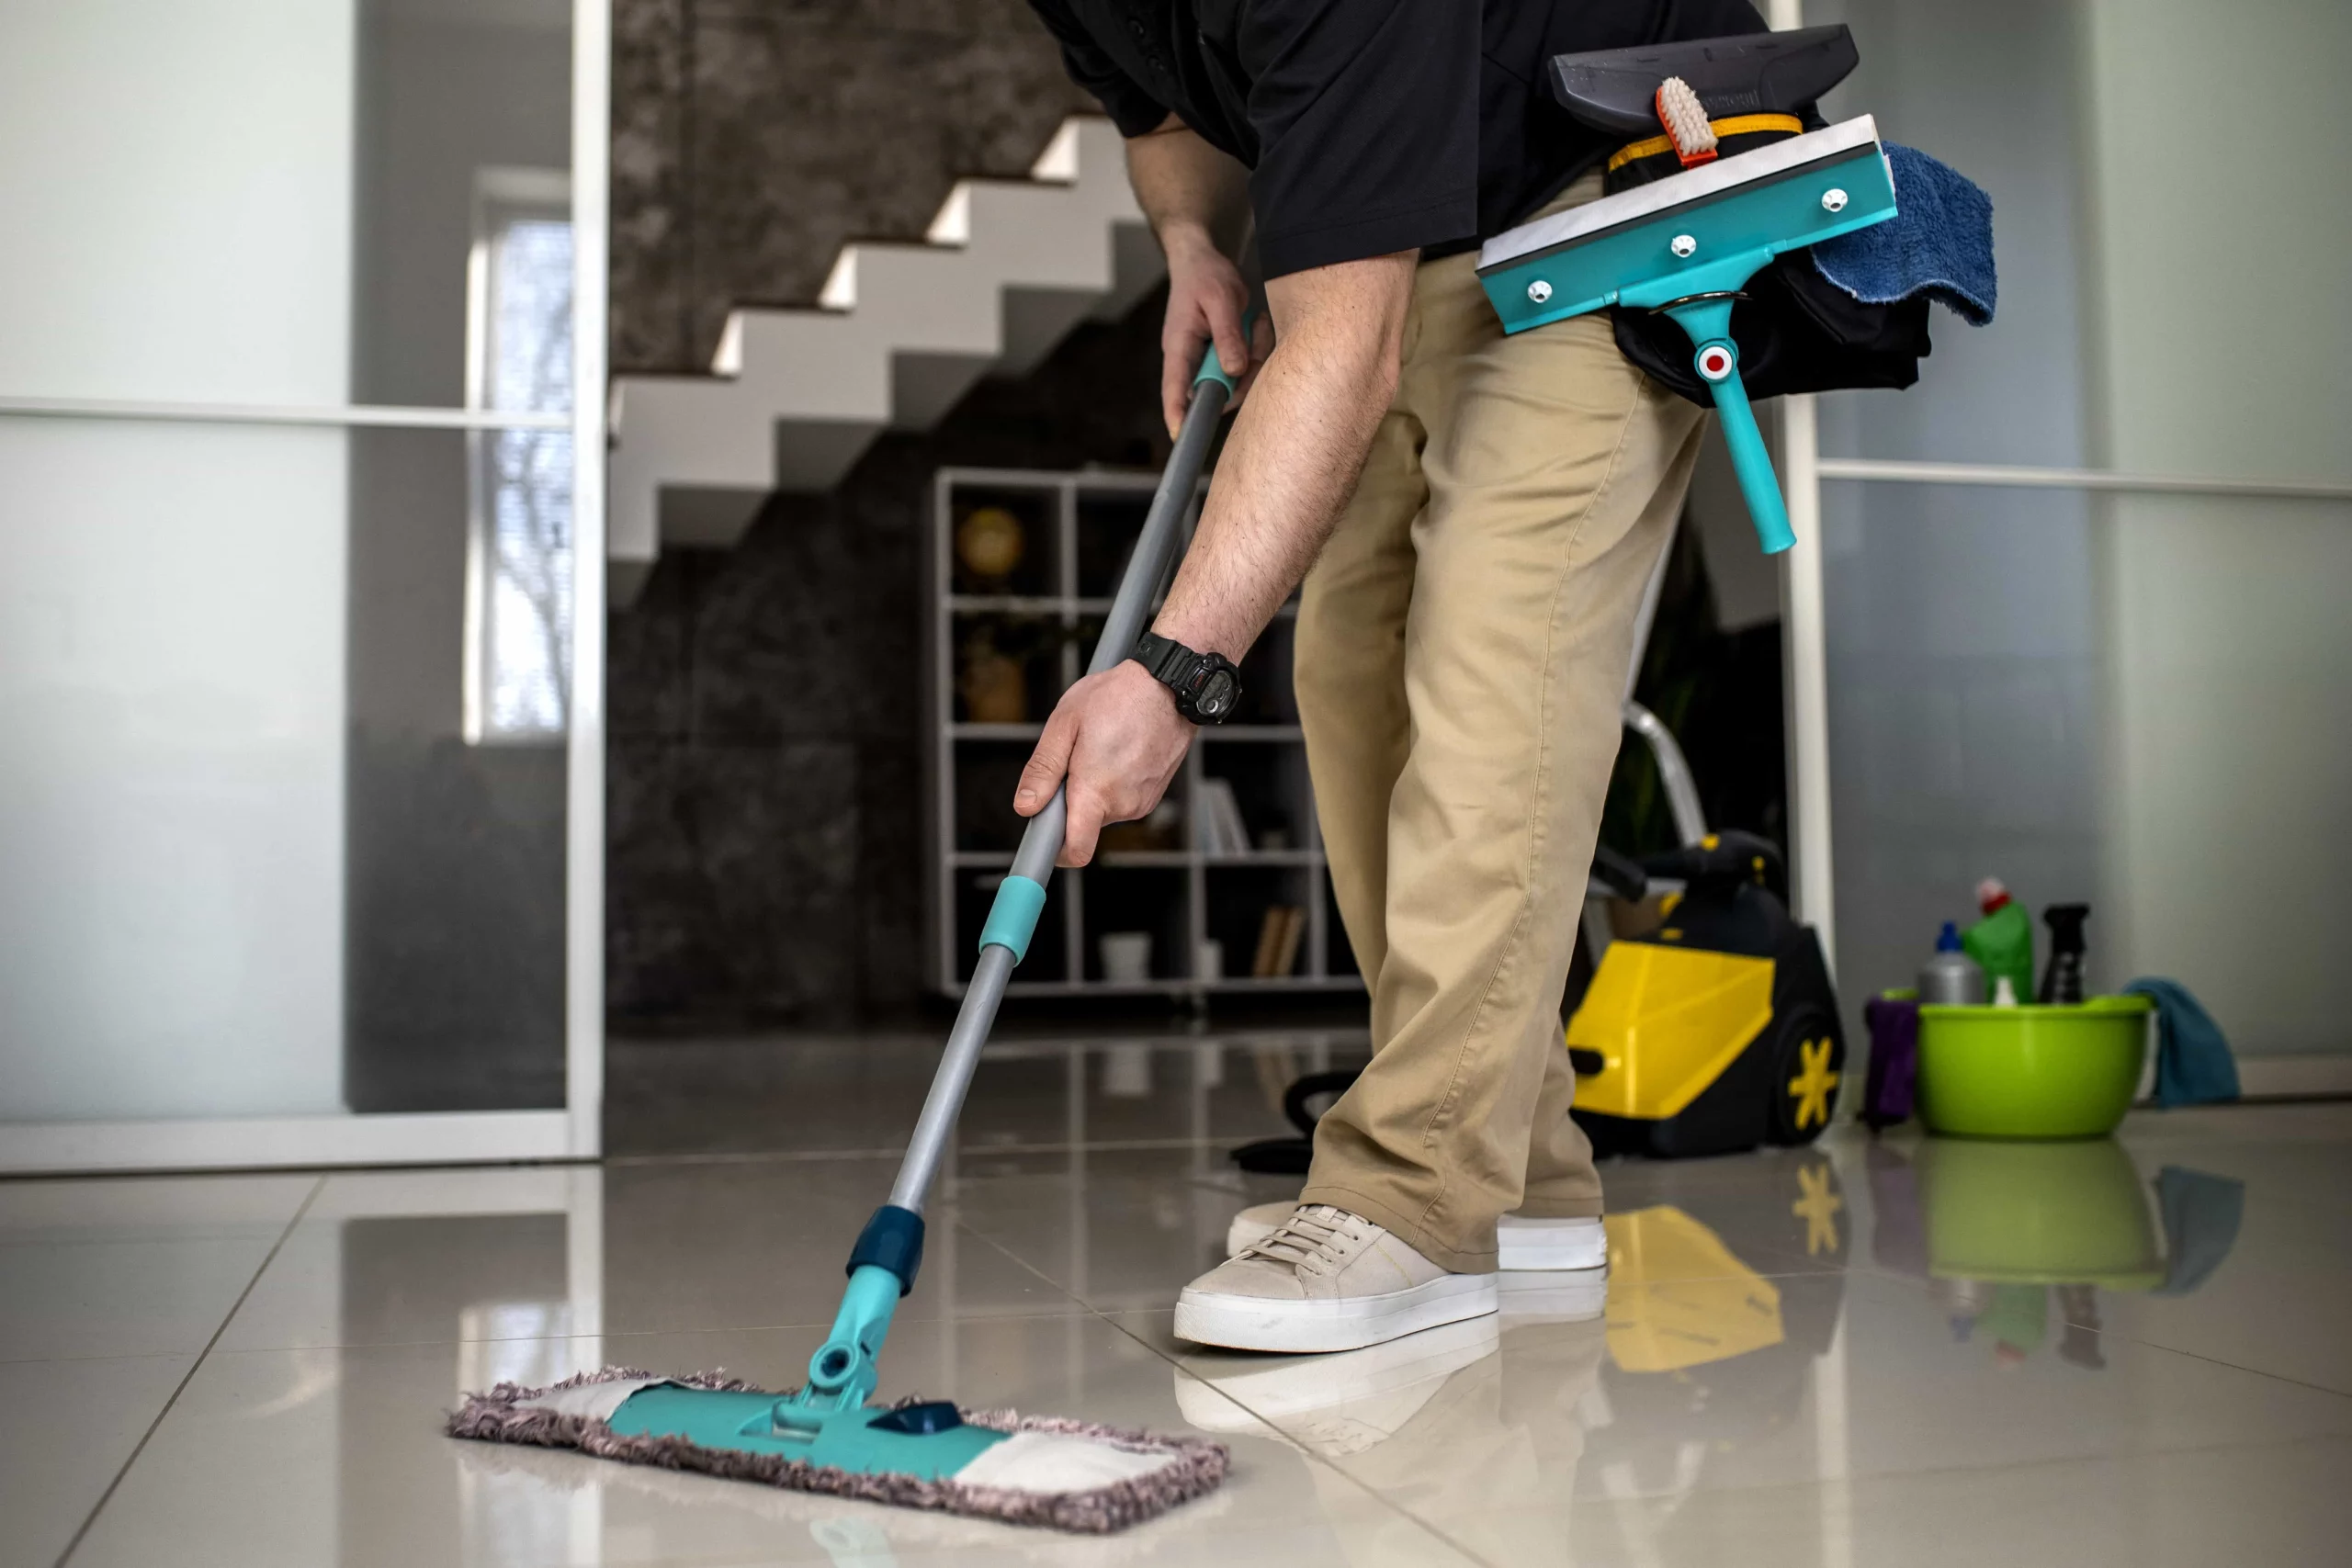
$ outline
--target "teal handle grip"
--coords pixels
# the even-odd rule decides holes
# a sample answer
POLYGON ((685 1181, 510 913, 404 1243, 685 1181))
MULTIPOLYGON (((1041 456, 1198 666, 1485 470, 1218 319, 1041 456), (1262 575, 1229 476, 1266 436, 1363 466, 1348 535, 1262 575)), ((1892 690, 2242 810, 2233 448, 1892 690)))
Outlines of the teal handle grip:
MULTIPOLYGON (((1193 379, 1194 387, 1212 381, 1221 385, 1230 396, 1238 387, 1236 379, 1223 369, 1213 338, 1206 346, 1203 362, 1193 379)), ((1252 307, 1243 312, 1240 324, 1246 345, 1251 339, 1257 310, 1252 307)))
POLYGON ((1736 367, 1735 349, 1732 371, 1712 387, 1725 442, 1764 554, 1776 555, 1793 547, 1795 540, 1770 456, 1736 367))
POLYGON ((1702 382, 1710 386, 1737 479, 1765 554, 1773 556, 1792 548, 1795 541, 1781 491, 1739 372, 1737 349, 1731 333, 1732 293, 1717 291, 1668 303, 1662 309, 1680 325, 1694 343, 1693 366, 1702 382))
POLYGON ((1016 964, 1023 959, 1047 897, 1045 885, 1023 875, 1007 874, 1001 883, 979 937, 978 946, 981 951, 993 944, 1011 951, 1016 964))

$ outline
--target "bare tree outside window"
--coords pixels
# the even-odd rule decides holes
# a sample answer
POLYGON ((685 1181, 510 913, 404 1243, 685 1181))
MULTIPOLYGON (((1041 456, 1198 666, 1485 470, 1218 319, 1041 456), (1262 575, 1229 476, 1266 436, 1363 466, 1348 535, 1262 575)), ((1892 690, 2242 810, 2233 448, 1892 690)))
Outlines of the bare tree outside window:
MULTIPOLYGON (((569 648, 572 603, 572 440, 568 431, 510 429, 470 433, 472 499, 469 521, 466 734, 471 743, 548 741, 564 735, 570 701, 569 648)), ((469 281, 469 404, 499 412, 567 412, 571 403, 572 235, 564 175, 526 170, 485 170, 481 176, 469 281)))

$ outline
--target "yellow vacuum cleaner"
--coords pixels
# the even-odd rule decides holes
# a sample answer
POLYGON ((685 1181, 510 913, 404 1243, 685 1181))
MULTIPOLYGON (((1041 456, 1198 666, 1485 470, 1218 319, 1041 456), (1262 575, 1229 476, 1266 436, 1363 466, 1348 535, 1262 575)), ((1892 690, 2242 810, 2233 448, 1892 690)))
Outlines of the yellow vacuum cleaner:
POLYGON ((1574 1114, 1600 1151, 1674 1157, 1810 1143, 1827 1126, 1843 1068, 1844 1043, 1836 998, 1815 931, 1792 918, 1778 889, 1783 886, 1780 851, 1767 840, 1744 832, 1724 830, 1635 865, 1611 854, 1595 870, 1595 886, 1636 906, 1665 883, 1654 908, 1660 923, 1645 933, 1609 942, 1565 1031, 1565 1043, 1578 1077, 1574 1114))

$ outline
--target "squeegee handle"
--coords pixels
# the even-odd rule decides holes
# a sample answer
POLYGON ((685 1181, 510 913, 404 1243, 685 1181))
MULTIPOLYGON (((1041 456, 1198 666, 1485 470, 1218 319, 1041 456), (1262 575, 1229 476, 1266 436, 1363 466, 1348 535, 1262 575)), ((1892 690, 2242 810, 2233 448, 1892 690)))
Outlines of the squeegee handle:
POLYGON ((1712 386, 1722 429, 1736 476, 1765 554, 1775 555, 1792 548, 1795 539, 1768 450, 1736 365, 1729 375, 1712 386))
POLYGON ((1795 541, 1768 450, 1754 416, 1739 370, 1737 348, 1731 333, 1732 292, 1717 291, 1668 303, 1662 309, 1684 329, 1694 344, 1693 367, 1712 392, 1733 465, 1765 555, 1788 551, 1795 541))
MULTIPOLYGON (((920 1213, 1012 971, 1028 948, 1065 834, 1068 803, 1059 789, 1048 805, 1030 819, 982 931, 978 960, 889 1200, 890 1205, 920 1213)), ((1184 521, 1232 387, 1216 365, 1212 347, 1089 665, 1089 673, 1102 673, 1130 656, 1176 553, 1184 521)))

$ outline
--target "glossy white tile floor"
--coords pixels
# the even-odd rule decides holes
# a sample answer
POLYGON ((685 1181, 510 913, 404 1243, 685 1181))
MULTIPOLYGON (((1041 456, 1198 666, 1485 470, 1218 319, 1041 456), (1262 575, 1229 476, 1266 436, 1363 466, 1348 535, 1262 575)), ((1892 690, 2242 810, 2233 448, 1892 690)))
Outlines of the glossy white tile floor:
POLYGON ((2352 1104, 2135 1115, 2118 1143, 2034 1148, 1837 1136, 1820 1150, 1607 1169, 1619 1263, 1605 1292, 1512 1292, 1506 1315, 1351 1357, 1288 1359, 1206 1354, 1170 1337, 1172 1292, 1212 1260, 1233 1207, 1280 1194, 1279 1183, 1234 1175, 1222 1152, 1248 1125, 1253 1073, 1209 1085, 1188 1045, 1118 1065, 1081 1049, 983 1067, 990 1111, 965 1147, 884 1364, 889 1389, 1223 1437, 1235 1458, 1222 1492, 1111 1541, 1044 1534, 441 1438, 437 1422, 463 1389, 507 1378, 541 1382, 608 1361, 794 1382, 834 1303, 845 1247, 891 1168, 873 1153, 617 1161, 605 1168, 0 1183, 0 1563, 313 1565, 1118 1563, 1869 1564, 2342 1562, 2352 1534, 2352 1104))

